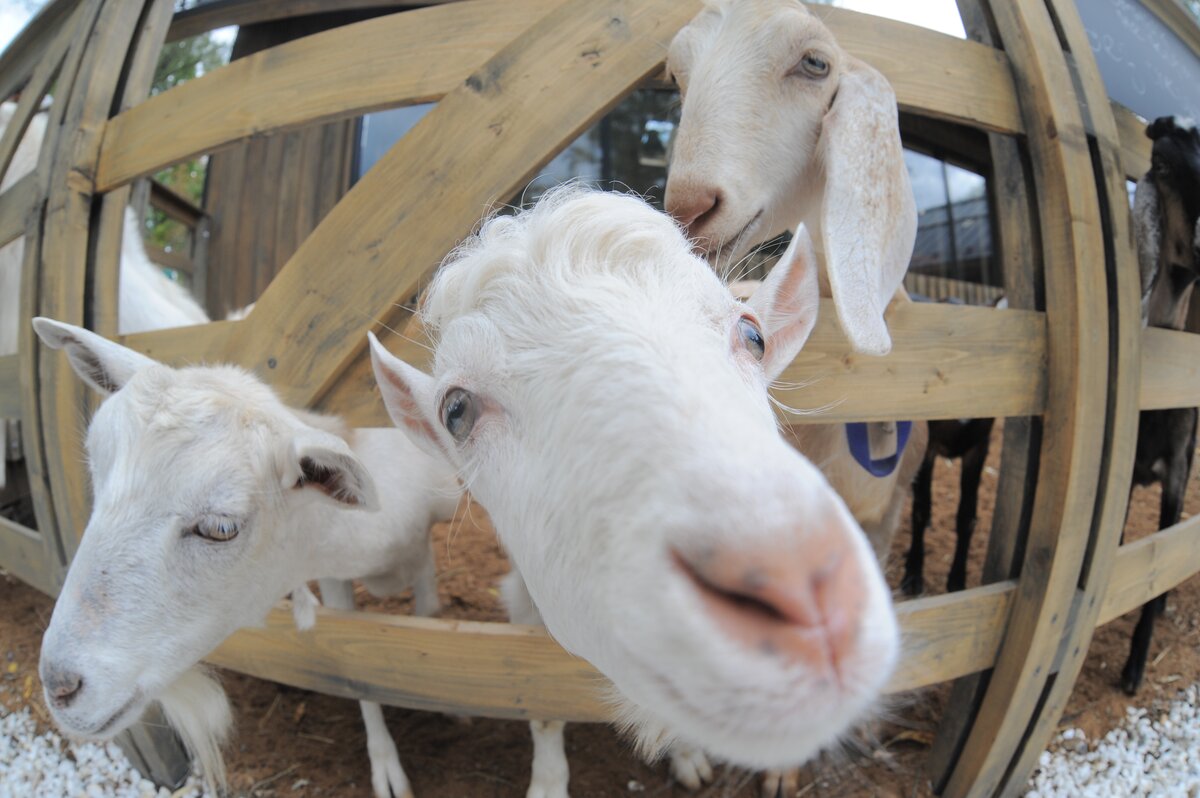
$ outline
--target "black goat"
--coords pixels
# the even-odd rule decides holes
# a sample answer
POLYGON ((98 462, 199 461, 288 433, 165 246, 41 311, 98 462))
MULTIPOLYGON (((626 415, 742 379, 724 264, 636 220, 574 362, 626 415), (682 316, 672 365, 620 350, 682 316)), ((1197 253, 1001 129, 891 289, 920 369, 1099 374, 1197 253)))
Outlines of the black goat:
MULTIPOLYGON (((1145 134, 1154 141, 1150 171, 1138 182, 1134 210, 1134 226, 1141 277, 1143 320, 1147 326, 1181 330, 1185 322, 1192 290, 1200 274, 1200 134, 1192 124, 1180 125, 1174 117, 1160 117, 1148 126, 1145 134)), ((1163 482, 1159 530, 1179 523, 1196 444, 1197 409, 1193 407, 1140 412, 1132 487, 1163 482)), ((1166 609, 1166 593, 1145 604, 1132 639, 1129 657, 1122 672, 1121 685, 1127 694, 1135 693, 1143 680, 1155 619, 1166 609)))
MULTIPOLYGON (((929 440, 925 457, 913 483, 912 540, 907 556, 901 588, 906 595, 913 596, 921 594, 924 588, 923 576, 925 551, 924 538, 931 519, 932 481, 936 458, 962 459, 962 471, 960 475, 960 496, 956 519, 956 542, 954 558, 947 581, 947 592, 964 590, 969 544, 977 523, 977 509, 980 481, 990 445, 990 436, 995 421, 991 417, 978 419, 934 420, 928 422, 929 440)), ((916 301, 932 301, 913 294, 916 301)))

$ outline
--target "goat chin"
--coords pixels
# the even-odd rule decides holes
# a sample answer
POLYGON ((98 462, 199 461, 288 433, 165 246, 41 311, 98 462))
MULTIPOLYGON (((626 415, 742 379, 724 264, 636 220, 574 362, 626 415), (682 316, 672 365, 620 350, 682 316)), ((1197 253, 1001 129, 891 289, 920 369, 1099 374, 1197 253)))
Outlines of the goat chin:
POLYGON ((198 666, 189 670, 162 693, 158 700, 170 726, 178 733, 193 761, 198 765, 208 790, 215 794, 226 785, 225 766, 220 750, 232 727, 232 715, 227 695, 217 680, 208 669, 198 666))

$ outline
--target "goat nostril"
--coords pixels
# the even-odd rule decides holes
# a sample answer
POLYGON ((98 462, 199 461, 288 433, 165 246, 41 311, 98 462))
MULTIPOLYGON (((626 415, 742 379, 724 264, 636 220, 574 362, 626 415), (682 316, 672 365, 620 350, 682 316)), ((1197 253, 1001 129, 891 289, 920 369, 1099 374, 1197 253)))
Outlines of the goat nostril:
POLYGON ((72 673, 63 673, 52 676, 46 685, 55 705, 61 707, 66 707, 80 694, 84 682, 80 675, 72 673))

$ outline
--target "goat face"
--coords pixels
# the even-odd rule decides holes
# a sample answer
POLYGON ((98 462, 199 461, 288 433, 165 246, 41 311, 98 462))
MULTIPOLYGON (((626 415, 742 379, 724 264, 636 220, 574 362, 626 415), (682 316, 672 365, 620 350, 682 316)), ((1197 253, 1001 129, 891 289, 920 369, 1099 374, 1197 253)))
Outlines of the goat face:
POLYGON ((550 194, 531 212, 493 219, 444 266, 427 295, 423 316, 436 341, 433 377, 414 370, 372 342, 376 374, 391 414, 418 442, 455 463, 474 497, 486 507, 550 632, 570 651, 589 660, 611 679, 642 741, 663 742, 664 729, 718 756, 751 767, 795 765, 840 734, 876 699, 896 656, 897 630, 886 587, 862 532, 815 467, 782 441, 766 390, 803 344, 816 312, 817 288, 810 244, 804 230, 748 306, 734 299, 667 217, 631 197, 568 190, 550 194))
POLYGON ((916 209, 900 143, 895 96, 882 74, 843 51, 820 20, 796 0, 717 0, 678 33, 669 50, 667 66, 680 88, 683 103, 666 190, 666 206, 713 264, 724 271, 759 241, 804 222, 813 232, 825 259, 821 290, 834 298, 841 324, 856 351, 877 355, 889 352, 890 340, 882 314, 903 279, 915 240, 916 209))
POLYGON ((1190 121, 1177 121, 1175 117, 1160 117, 1148 126, 1146 133, 1153 140, 1151 168, 1137 185, 1134 219, 1142 281, 1144 313, 1149 326, 1182 329, 1193 285, 1200 276, 1200 133, 1190 121))
POLYGON ((89 427, 86 444, 94 494, 93 510, 44 637, 40 665, 48 705, 62 730, 83 738, 109 738, 137 720, 147 703, 157 699, 236 628, 260 623, 274 602, 295 586, 308 543, 297 538, 290 521, 332 499, 350 507, 374 505, 373 483, 338 435, 302 425, 266 386, 243 371, 228 367, 172 369, 80 328, 40 318, 34 326, 48 346, 65 349, 80 377, 107 396, 89 427))

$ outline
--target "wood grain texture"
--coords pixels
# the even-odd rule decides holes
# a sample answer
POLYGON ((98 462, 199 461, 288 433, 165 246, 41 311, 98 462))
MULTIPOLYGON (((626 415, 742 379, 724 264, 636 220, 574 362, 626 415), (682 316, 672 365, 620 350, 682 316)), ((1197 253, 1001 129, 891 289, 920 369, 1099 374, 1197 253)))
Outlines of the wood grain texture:
POLYGON ((1178 407, 1192 407, 1200 404, 1200 334, 1153 328, 1142 329, 1142 369, 1139 405, 1141 409, 1160 409, 1178 407))
POLYGON ((1116 560, 1098 617, 1098 624, 1105 624, 1141 606, 1151 599, 1171 589, 1200 572, 1200 517, 1195 517, 1120 547, 1116 555, 1116 560))
MULTIPOLYGON (((238 60, 199 79, 180 85, 113 119, 97 176, 98 188, 106 190, 174 162, 224 147, 241 139, 389 107, 436 100, 452 90, 529 25, 556 5, 554 0, 530 0, 517 4, 501 0, 476 0, 387 16, 330 30, 238 60)), ((994 49, 913 26, 824 6, 814 7, 848 51, 865 59, 890 79, 902 108, 1010 134, 1022 130, 1007 56, 994 49), (911 58, 913 51, 924 54, 921 60, 911 58)), ((661 60, 645 72, 657 71, 661 60)))
POLYGON ((12 185, 0 195, 0 246, 6 245, 24 234, 28 216, 33 210, 39 198, 37 177, 29 173, 12 185))
MULTIPOLYGON (((299 633, 286 603, 272 612, 263 628, 241 630, 207 658, 209 662, 247 674, 329 694, 430 711, 450 711, 497 718, 524 719, 531 718, 605 722, 612 718, 603 698, 608 682, 585 661, 567 653, 540 627, 432 619, 319 609, 316 627, 299 633)), ((988 667, 995 659, 1003 625, 1015 588, 1011 582, 953 594, 905 602, 897 607, 906 657, 886 688, 890 693, 904 692, 988 667)))
POLYGON ((539 21, 447 96, 377 163, 329 214, 265 292, 248 320, 254 331, 231 356, 266 378, 290 404, 308 405, 325 393, 355 357, 365 353, 365 332, 411 296, 455 243, 477 223, 481 209, 514 193, 565 144, 615 104, 657 64, 667 42, 699 6, 693 3, 570 0, 539 21))
POLYGON ((1082 91, 1082 106, 1085 128, 1094 131, 1092 157, 1103 235, 1108 285, 1109 343, 1106 415, 1101 434, 1103 447, 1093 526, 1072 602, 1072 615, 1058 643, 1057 678, 1048 684, 1024 737, 1019 754, 1008 770, 1001 794, 1013 798, 1023 795, 1041 754, 1053 736, 1084 663, 1106 594, 1125 523, 1138 433, 1141 352, 1141 286, 1117 128, 1100 70, 1093 56, 1088 36, 1073 0, 1048 0, 1059 30, 1075 59, 1078 90, 1082 91))
POLYGON ((1105 253, 1093 170, 1077 95, 1050 16, 1043 0, 1018 0, 989 4, 1014 73, 1027 129, 1040 134, 1027 137, 1036 183, 1045 268, 1049 377, 1038 483, 1017 594, 999 655, 976 719, 947 782, 944 796, 992 796, 1004 788, 1008 769, 1020 752, 1026 729, 1035 716, 1069 618, 1075 586, 1091 542, 1092 519, 1103 451, 1097 431, 1104 428, 1107 406, 1108 325, 1106 315, 1105 253))
POLYGON ((69 19, 78 8, 86 4, 78 0, 53 0, 44 6, 13 39, 0 55, 0 98, 6 98, 24 87, 37 67, 41 63, 56 35, 70 24, 69 19))
POLYGON ((47 562, 48 551, 41 536, 35 531, 26 528, 4 517, 0 517, 0 562, 5 570, 41 592, 54 596, 58 590, 58 583, 54 576, 57 563, 47 562))
POLYGON ((1117 127, 1121 150, 1121 166, 1127 178, 1136 181, 1142 177, 1149 169, 1152 143, 1145 134, 1146 122, 1133 112, 1116 102, 1111 102, 1111 108, 1117 127))

